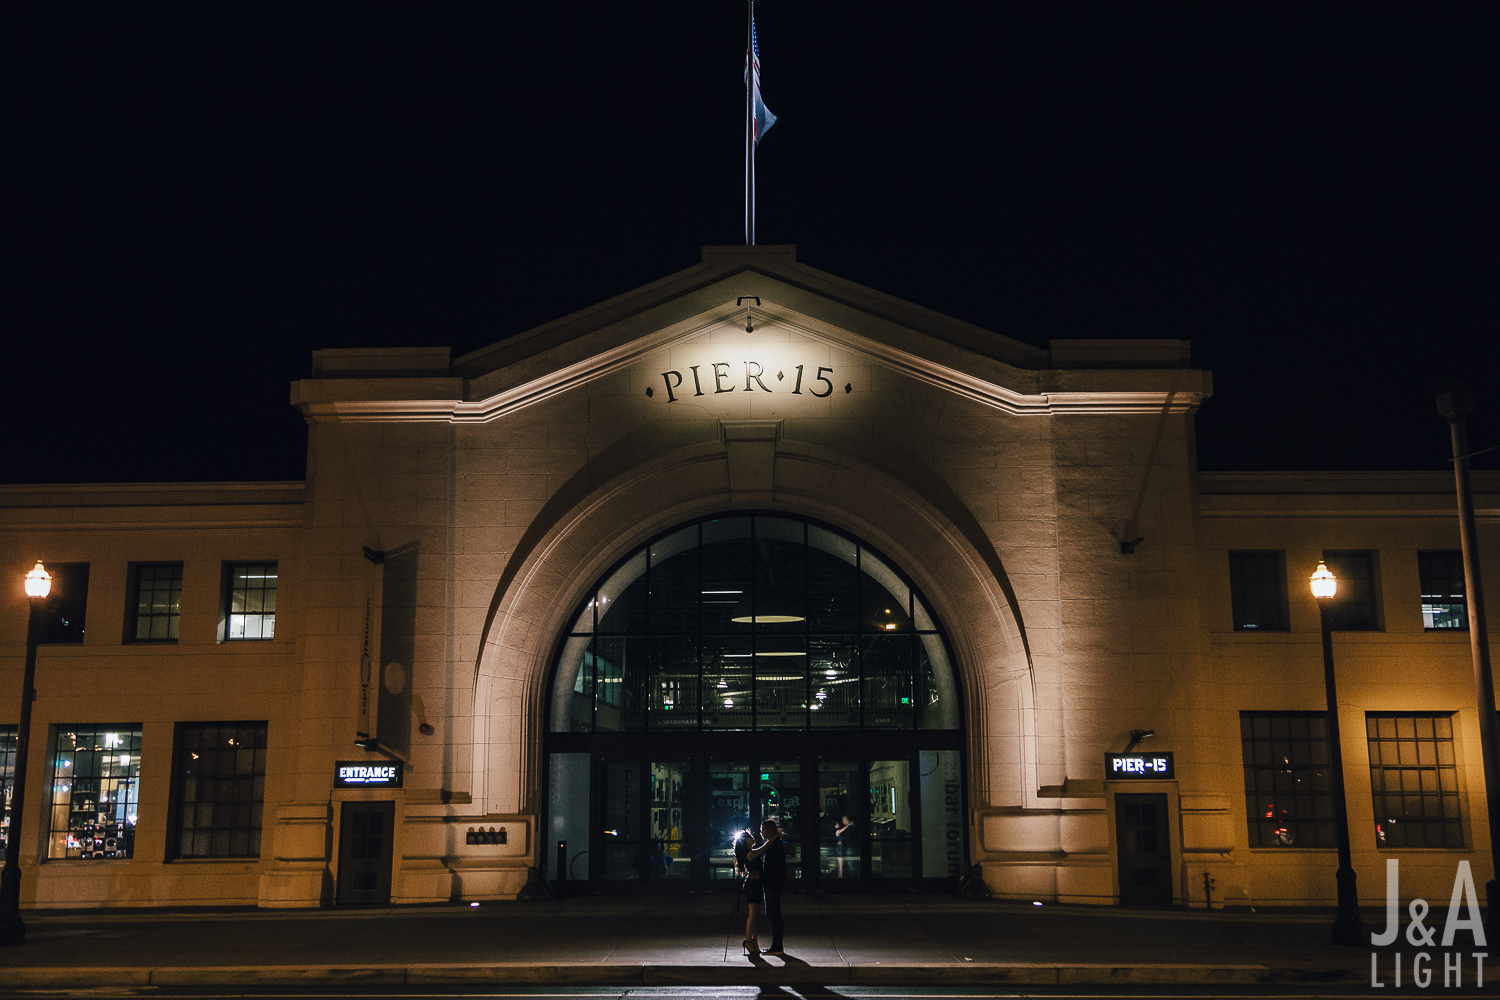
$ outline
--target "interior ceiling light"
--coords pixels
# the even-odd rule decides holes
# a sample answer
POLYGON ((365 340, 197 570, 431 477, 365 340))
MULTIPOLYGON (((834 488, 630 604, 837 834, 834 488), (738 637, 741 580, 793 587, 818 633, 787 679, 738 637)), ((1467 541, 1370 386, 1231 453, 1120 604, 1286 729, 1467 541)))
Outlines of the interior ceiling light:
POLYGON ((775 588, 763 588, 755 595, 746 594, 740 599, 731 615, 731 621, 738 623, 763 624, 776 624, 805 621, 805 616, 800 613, 801 602, 791 599, 775 588))
POLYGON ((767 613, 752 614, 748 613, 734 617, 730 620, 736 623, 769 624, 787 623, 805 621, 805 616, 782 613, 767 612, 767 613))

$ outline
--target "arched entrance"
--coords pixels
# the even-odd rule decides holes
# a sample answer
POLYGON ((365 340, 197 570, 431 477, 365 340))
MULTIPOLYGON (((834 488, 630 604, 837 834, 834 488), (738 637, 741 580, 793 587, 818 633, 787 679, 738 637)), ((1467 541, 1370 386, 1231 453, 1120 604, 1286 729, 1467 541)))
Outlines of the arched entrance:
POLYGON ((547 861, 567 879, 603 891, 707 890, 732 885, 730 845, 734 833, 774 816, 786 831, 792 876, 801 886, 829 890, 942 889, 955 883, 965 851, 959 692, 945 640, 925 601, 894 566, 865 544, 817 521, 781 513, 742 513, 701 519, 662 533, 619 563, 595 586, 578 611, 555 662, 545 745, 548 772, 547 861))

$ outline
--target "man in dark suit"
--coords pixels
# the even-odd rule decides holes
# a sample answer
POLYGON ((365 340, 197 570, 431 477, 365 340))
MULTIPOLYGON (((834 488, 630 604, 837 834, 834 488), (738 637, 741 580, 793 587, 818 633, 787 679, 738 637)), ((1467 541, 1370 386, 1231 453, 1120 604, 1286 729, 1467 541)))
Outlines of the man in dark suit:
POLYGON ((781 898, 787 875, 786 855, 781 833, 775 819, 767 819, 762 824, 761 831, 763 839, 769 844, 762 858, 762 881, 765 900, 765 911, 772 928, 772 944, 763 952, 767 954, 784 954, 783 932, 784 926, 781 907, 781 898))

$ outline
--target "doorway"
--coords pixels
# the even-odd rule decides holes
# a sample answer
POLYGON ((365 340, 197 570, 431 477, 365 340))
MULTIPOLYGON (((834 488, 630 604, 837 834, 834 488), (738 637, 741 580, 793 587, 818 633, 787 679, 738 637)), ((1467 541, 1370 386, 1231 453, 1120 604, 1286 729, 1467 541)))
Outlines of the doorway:
POLYGON ((584 594, 567 634, 560 638, 548 712, 548 855, 560 878, 600 892, 727 891, 735 886, 732 846, 735 834, 773 818, 782 827, 791 889, 896 891, 956 885, 964 851, 959 688, 941 628, 923 598, 887 558, 831 526, 785 513, 744 512, 709 517, 672 528, 626 556, 584 594))
POLYGON ((734 891, 738 884, 732 846, 737 834, 772 818, 780 825, 787 854, 789 891, 944 891, 956 884, 963 855, 962 797, 958 749, 857 754, 859 740, 845 740, 839 756, 795 752, 774 758, 714 753, 639 754, 620 748, 608 753, 551 754, 548 829, 560 852, 556 865, 570 892, 622 894, 734 891))
POLYGON ((337 904, 355 906, 383 905, 390 903, 394 824, 394 803, 390 801, 378 802, 343 802, 341 812, 338 878, 336 897, 337 904))
POLYGON ((1168 821, 1168 803, 1166 794, 1116 794, 1115 799, 1116 831, 1120 905, 1138 907, 1165 907, 1173 904, 1171 842, 1168 821))

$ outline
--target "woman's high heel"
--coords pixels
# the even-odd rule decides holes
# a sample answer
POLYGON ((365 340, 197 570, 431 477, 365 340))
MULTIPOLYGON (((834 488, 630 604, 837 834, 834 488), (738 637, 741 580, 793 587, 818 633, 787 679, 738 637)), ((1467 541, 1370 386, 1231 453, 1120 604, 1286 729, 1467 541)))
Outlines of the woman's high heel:
POLYGON ((755 939, 747 939, 741 942, 744 950, 744 954, 752 957, 759 954, 758 944, 755 939))

